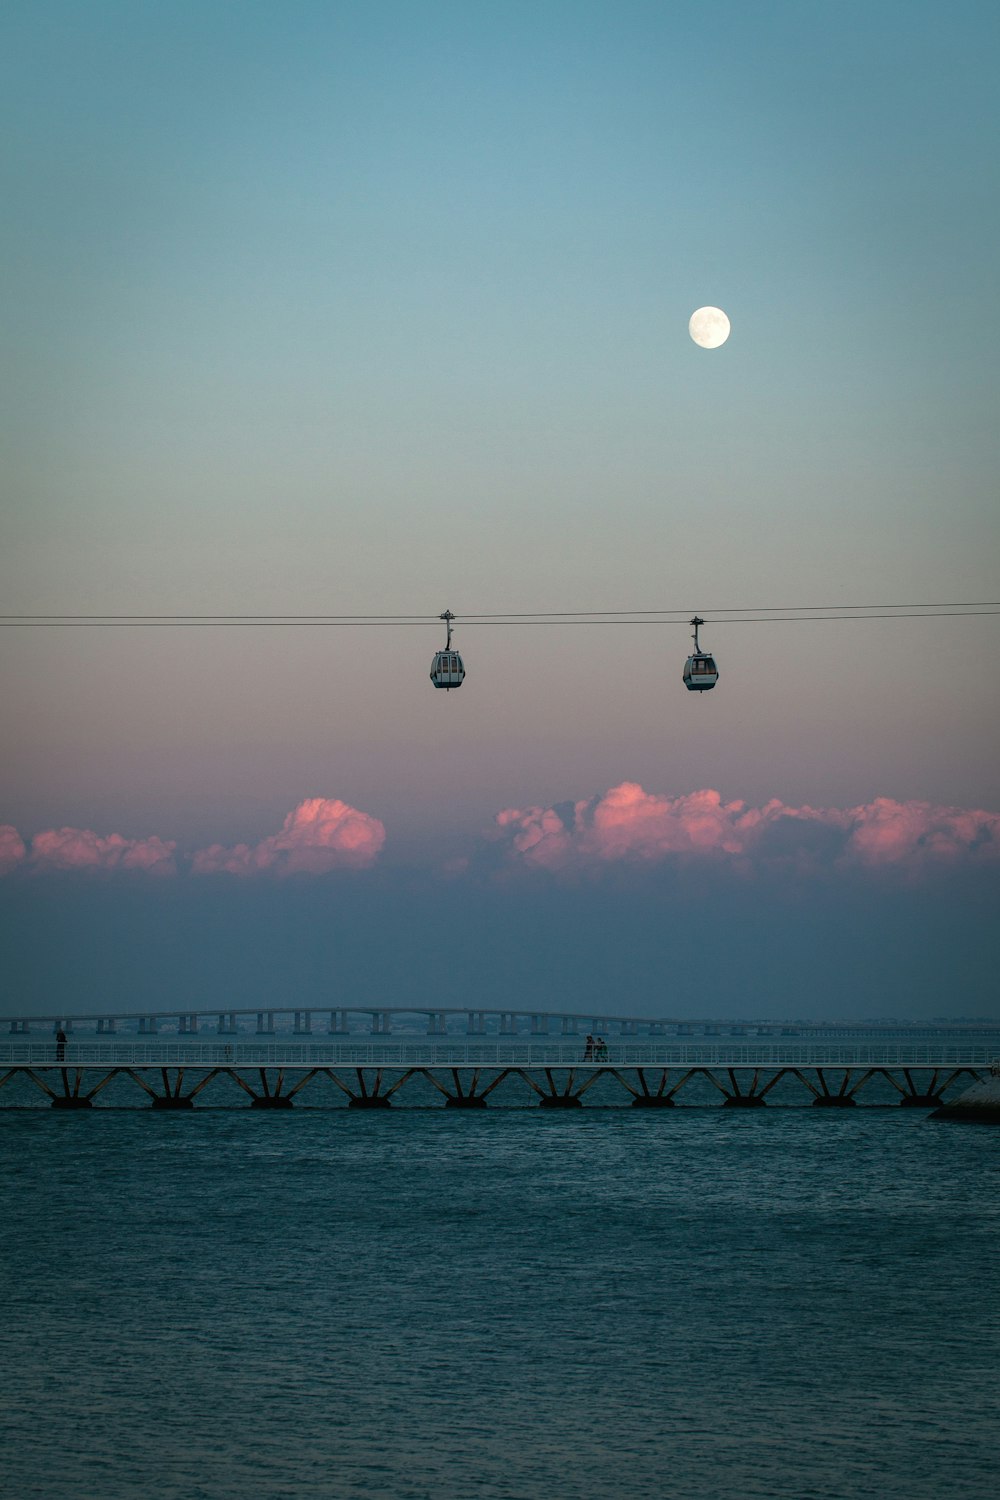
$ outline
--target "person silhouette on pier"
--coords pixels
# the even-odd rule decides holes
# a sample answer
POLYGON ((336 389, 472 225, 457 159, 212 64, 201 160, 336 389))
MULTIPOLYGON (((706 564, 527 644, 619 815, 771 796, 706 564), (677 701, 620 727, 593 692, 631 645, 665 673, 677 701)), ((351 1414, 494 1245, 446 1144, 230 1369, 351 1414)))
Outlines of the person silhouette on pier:
POLYGON ((67 1037, 66 1033, 62 1028, 58 1028, 56 1035, 56 1061, 61 1062, 65 1060, 65 1056, 67 1037))
POLYGON ((594 1043, 594 1055, 595 1059, 604 1061, 608 1059, 609 1054, 607 1044, 602 1036, 598 1036, 594 1043))
POLYGON ((594 1038, 591 1034, 587 1034, 585 1041, 585 1047, 583 1061, 592 1061, 594 1056, 594 1038))

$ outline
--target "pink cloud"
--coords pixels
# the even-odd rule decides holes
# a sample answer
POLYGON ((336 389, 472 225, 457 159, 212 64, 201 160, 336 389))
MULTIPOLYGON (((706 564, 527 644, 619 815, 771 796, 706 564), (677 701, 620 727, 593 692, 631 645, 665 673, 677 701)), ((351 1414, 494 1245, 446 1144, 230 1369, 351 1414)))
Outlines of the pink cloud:
POLYGON ((31 867, 41 870, 122 870, 139 871, 159 876, 176 874, 176 867, 174 858, 175 842, 166 842, 155 836, 139 840, 128 839, 118 834, 100 835, 90 830, 64 827, 41 832, 32 838, 30 859, 31 867))
POLYGON ((774 799, 758 809, 739 801, 724 802, 718 791, 706 789, 675 798, 649 793, 636 783, 625 782, 594 799, 575 803, 570 821, 551 808, 506 809, 496 816, 497 829, 515 862, 547 869, 599 868, 614 863, 640 864, 716 860, 746 871, 756 866, 800 869, 891 866, 918 869, 944 863, 1000 860, 1000 814, 882 798, 850 809, 793 807, 774 799))
POLYGON ((8 873, 26 857, 26 847, 24 842, 15 828, 10 825, 0 825, 0 874, 8 873))
POLYGON ((381 821, 339 800, 312 798, 304 801, 285 818, 281 831, 252 846, 244 844, 228 847, 216 844, 195 853, 191 871, 196 874, 225 873, 248 875, 267 872, 282 875, 301 873, 321 874, 337 868, 364 868, 373 864, 385 842, 385 829, 381 821))

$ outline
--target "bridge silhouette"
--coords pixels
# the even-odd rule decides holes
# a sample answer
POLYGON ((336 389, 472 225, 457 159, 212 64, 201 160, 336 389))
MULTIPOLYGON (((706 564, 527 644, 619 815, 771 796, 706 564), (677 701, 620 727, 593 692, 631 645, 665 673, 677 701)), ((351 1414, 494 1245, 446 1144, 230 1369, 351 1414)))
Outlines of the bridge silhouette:
MULTIPOLYGON (((702 1080, 725 1107, 761 1108, 785 1080, 794 1086, 798 1102, 830 1108, 853 1108, 881 1080, 903 1106, 937 1107, 960 1081, 985 1077, 1000 1051, 1000 1034, 941 1035, 937 1037, 879 1035, 876 1027, 861 1039, 816 1036, 738 1037, 633 1036, 624 1030, 597 1045, 581 1038, 504 1035, 393 1037, 383 1034, 317 1037, 300 1031, 286 1040, 221 1031, 210 1041, 184 1030, 173 1038, 145 1033, 128 1036, 98 1030, 86 1037, 60 1028, 62 1034, 43 1038, 16 1031, 0 1044, 0 1103, 14 1102, 14 1083, 25 1083, 57 1109, 87 1109, 113 1084, 128 1086, 128 1102, 146 1102, 156 1109, 192 1109, 216 1080, 228 1080, 254 1109, 290 1108, 308 1090, 328 1081, 352 1109, 386 1108, 413 1094, 420 1081, 449 1108, 484 1108, 504 1084, 518 1081, 543 1108, 576 1108, 602 1079, 605 1099, 641 1108, 669 1108, 683 1101, 699 1102, 697 1083, 702 1080)), ((126 1100, 119 1086, 115 1102, 126 1100)))
POLYGON ((994 1038, 1000 1035, 1000 1023, 933 1023, 785 1020, 708 1019, 677 1016, 619 1015, 592 1009, 545 1010, 534 1007, 429 1006, 420 1004, 278 1005, 243 1007, 226 1004, 200 1007, 187 1005, 146 1010, 55 1011, 37 1015, 17 1011, 0 1017, 0 1029, 6 1026, 11 1036, 30 1036, 40 1029, 73 1033, 92 1030, 102 1037, 134 1030, 139 1036, 158 1036, 162 1031, 190 1038, 206 1032, 235 1037, 249 1033, 266 1038, 288 1030, 296 1038, 317 1035, 344 1037, 356 1035, 359 1023, 371 1036, 386 1037, 420 1023, 427 1036, 442 1037, 458 1033, 473 1037, 497 1036, 574 1037, 585 1031, 623 1037, 763 1037, 854 1038, 895 1037, 904 1031, 908 1038, 955 1036, 994 1038))

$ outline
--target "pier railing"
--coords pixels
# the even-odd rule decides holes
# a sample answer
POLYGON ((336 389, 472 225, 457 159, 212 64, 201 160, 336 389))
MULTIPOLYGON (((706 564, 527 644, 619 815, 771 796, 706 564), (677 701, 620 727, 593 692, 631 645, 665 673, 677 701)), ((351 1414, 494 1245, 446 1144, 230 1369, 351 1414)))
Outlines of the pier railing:
POLYGON ((307 1068, 326 1067, 429 1068, 660 1067, 669 1068, 988 1067, 997 1057, 997 1048, 977 1043, 843 1043, 803 1042, 688 1044, 655 1040, 612 1042, 599 1056, 585 1057, 581 1042, 487 1039, 463 1041, 369 1041, 365 1040, 282 1042, 228 1041, 221 1039, 209 1041, 121 1040, 68 1041, 61 1049, 54 1040, 7 1041, 0 1043, 0 1064, 17 1066, 152 1067, 219 1068, 260 1067, 307 1068))

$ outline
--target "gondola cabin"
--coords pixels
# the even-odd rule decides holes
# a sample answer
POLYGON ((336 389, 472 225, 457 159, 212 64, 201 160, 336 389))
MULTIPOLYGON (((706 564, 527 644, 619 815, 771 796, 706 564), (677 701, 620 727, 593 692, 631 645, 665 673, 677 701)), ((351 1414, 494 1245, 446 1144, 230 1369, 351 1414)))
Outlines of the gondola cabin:
POLYGON ((435 653, 430 673, 430 678, 435 688, 447 690, 460 687, 465 677, 465 671, 461 656, 451 645, 452 621, 455 617, 449 609, 439 617, 446 622, 447 634, 445 649, 435 653))
POLYGON ((703 692, 714 688, 718 680, 718 669, 714 658, 711 654, 700 649, 698 638, 698 629, 705 621, 695 616, 690 623, 695 627, 693 636, 695 651, 687 658, 683 673, 684 684, 690 691, 703 692))
POLYGON ((718 673, 714 657, 702 652, 688 657, 684 666, 683 680, 687 688, 692 691, 706 691, 714 687, 718 680, 718 673))
POLYGON ((460 687, 464 679, 465 671, 461 656, 454 650, 444 650, 436 653, 433 660, 430 677, 435 688, 449 689, 460 687))

